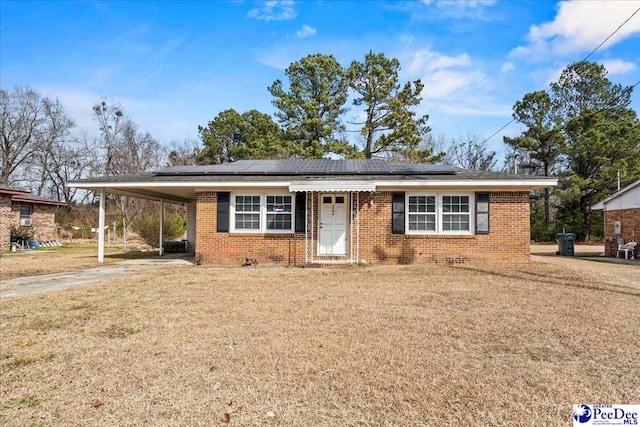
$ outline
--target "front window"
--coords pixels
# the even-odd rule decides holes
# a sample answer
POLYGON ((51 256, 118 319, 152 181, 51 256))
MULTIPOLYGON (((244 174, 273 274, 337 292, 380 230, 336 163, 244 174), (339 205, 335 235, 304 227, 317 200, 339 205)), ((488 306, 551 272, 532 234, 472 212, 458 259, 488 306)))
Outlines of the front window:
POLYGON ((424 195, 425 196, 410 196, 408 205, 409 217, 408 225, 410 231, 417 231, 436 232, 436 197, 424 195))
POLYGON ((472 207, 473 197, 469 194, 443 193, 411 193, 406 196, 406 214, 407 234, 469 234, 473 228, 472 219, 472 207))
POLYGON ((442 231, 470 231, 470 207, 469 196, 442 196, 442 231))
POLYGON ((289 194, 235 194, 232 198, 232 231, 245 232, 286 233, 293 232, 293 222, 294 203, 293 196, 289 194))
POLYGON ((283 230, 290 231, 292 227, 292 196, 266 196, 266 216, 267 230, 283 230))
POLYGON ((260 231, 260 196, 248 195, 237 195, 235 198, 235 229, 240 230, 251 230, 260 231))
POLYGON ((20 219, 30 219, 32 214, 32 206, 30 205, 20 205, 19 207, 20 215, 20 219))

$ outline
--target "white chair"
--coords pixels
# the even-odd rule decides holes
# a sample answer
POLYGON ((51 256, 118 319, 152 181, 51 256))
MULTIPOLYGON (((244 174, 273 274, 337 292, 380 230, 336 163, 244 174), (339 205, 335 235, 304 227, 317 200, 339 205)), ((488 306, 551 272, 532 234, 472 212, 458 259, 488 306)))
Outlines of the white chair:
POLYGON ((639 242, 628 242, 630 243, 619 245, 618 247, 618 251, 617 253, 619 257, 620 252, 624 252, 625 256, 625 259, 629 259, 629 254, 631 254, 631 258, 632 260, 635 256, 636 247, 638 243, 639 242))

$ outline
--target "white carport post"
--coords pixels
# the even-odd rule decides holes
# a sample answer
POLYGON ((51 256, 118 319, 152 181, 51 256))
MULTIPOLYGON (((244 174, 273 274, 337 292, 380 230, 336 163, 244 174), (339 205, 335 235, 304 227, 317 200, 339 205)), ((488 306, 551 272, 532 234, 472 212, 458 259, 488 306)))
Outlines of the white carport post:
POLYGON ((159 231, 159 255, 162 256, 163 254, 163 228, 164 206, 164 200, 162 197, 160 200, 160 210, 159 231))
POLYGON ((100 264, 104 263, 104 253, 105 241, 104 237, 105 217, 105 189, 101 187, 99 194, 99 213, 98 236, 98 261, 100 264))

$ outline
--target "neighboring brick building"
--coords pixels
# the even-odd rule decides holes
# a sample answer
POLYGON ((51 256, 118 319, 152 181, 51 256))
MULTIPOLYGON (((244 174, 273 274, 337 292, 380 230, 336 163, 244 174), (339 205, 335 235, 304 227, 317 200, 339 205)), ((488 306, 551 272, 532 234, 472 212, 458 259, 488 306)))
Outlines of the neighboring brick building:
POLYGON ((430 262, 512 264, 526 263, 529 259, 529 192, 533 189, 556 185, 556 179, 466 170, 437 165, 396 164, 378 160, 325 160, 241 161, 219 165, 169 168, 150 174, 101 178, 71 183, 75 187, 188 204, 190 214, 187 222, 195 225, 186 237, 196 253, 205 263, 235 265, 250 263, 296 265, 348 263, 399 263, 430 262))
MULTIPOLYGON (((591 210, 604 210, 605 251, 608 255, 617 256, 618 240, 623 239, 625 243, 632 242, 640 240, 640 179, 620 190, 593 206, 591 210)), ((640 252, 640 248, 636 251, 640 252)))
POLYGON ((39 197, 31 195, 30 191, 4 185, 0 184, 0 250, 6 250, 10 249, 11 227, 18 227, 30 231, 33 236, 34 240, 43 241, 53 240, 56 238, 55 231, 55 212, 60 206, 64 206, 65 203, 54 200, 39 197))

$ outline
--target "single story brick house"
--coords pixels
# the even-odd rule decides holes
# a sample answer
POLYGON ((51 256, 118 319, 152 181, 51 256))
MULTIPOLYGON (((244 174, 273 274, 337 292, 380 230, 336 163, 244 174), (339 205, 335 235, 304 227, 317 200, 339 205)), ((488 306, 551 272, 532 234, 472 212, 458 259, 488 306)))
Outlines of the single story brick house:
POLYGON ((466 170, 440 165, 390 163, 382 160, 245 160, 216 165, 173 167, 146 174, 108 177, 72 182, 70 186, 100 191, 102 201, 107 192, 187 205, 187 237, 189 250, 201 258, 204 263, 238 265, 248 260, 266 264, 303 265, 345 263, 398 263, 431 262, 511 264, 529 262, 529 232, 530 190, 557 185, 557 179, 466 170))
POLYGON ((31 231, 35 240, 44 241, 53 240, 56 238, 55 231, 55 211, 61 206, 65 206, 65 203, 54 200, 31 195, 30 191, 18 188, 0 184, 0 250, 10 250, 11 227, 21 227, 31 231))
POLYGON ((613 256, 617 256, 618 240, 623 238, 626 243, 640 240, 640 179, 614 193, 593 206, 591 210, 603 210, 604 216, 605 253, 613 256))

